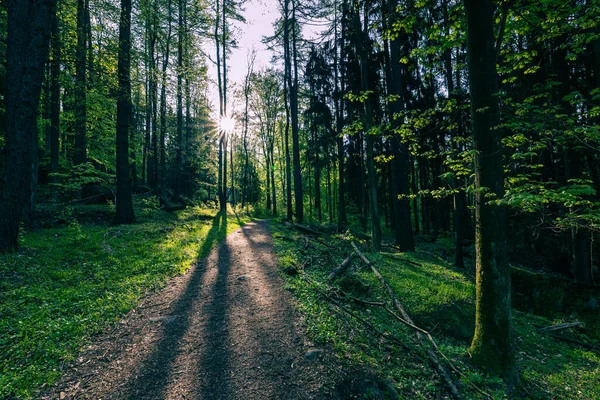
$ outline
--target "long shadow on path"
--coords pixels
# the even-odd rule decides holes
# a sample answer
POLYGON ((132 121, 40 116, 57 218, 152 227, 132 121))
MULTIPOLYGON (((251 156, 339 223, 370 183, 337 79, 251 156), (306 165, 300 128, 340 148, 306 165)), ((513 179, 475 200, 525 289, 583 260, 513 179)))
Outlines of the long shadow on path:
MULTIPOLYGON (((252 221, 227 237, 227 216, 223 212, 214 219, 206 240, 198 250, 199 257, 206 255, 186 274, 176 278, 150 301, 150 305, 140 309, 124 322, 128 338, 123 345, 114 347, 116 353, 107 364, 94 367, 99 375, 84 388, 86 398, 135 399, 184 399, 211 400, 215 399, 248 400, 279 399, 284 400, 346 398, 338 364, 305 358, 308 343, 299 317, 293 306, 293 300, 278 274, 277 262, 267 221, 252 221), (215 241, 226 236, 225 240, 212 250, 215 241)), ((121 340, 120 336, 111 338, 113 342, 121 340)), ((99 348, 99 352, 104 351, 108 346, 99 348)))
MULTIPOLYGON (((192 322, 192 317, 196 310, 197 306, 206 295, 203 292, 203 283, 207 269, 206 260, 199 260, 199 263, 192 272, 184 292, 171 306, 167 316, 162 316, 162 331, 158 333, 159 339, 154 345, 154 349, 137 368, 137 372, 132 374, 125 387, 125 398, 151 398, 155 399, 170 398, 170 396, 166 391, 169 381, 173 379, 175 359, 181 354, 181 342, 188 331, 192 322)), ((227 228, 227 214, 222 212, 214 217, 212 225, 198 253, 200 257, 207 254, 218 239, 226 236, 227 228)), ((226 274, 228 265, 227 258, 228 249, 226 245, 222 244, 219 249, 219 255, 218 266, 224 266, 221 276, 226 274)))

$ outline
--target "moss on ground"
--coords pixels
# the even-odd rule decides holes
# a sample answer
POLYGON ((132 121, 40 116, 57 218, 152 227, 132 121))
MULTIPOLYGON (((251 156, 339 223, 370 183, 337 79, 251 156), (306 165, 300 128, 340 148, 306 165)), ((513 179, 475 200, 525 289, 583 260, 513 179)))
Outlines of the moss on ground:
POLYGON ((183 273, 197 260, 207 255, 214 245, 249 219, 230 212, 225 220, 215 210, 193 207, 177 213, 166 213, 151 205, 142 205, 136 211, 139 223, 115 227, 106 226, 112 215, 110 206, 91 206, 62 209, 60 213, 41 213, 53 216, 41 219, 42 224, 51 228, 22 231, 20 249, 17 253, 0 255, 0 398, 31 398, 43 386, 52 385, 59 377, 64 364, 71 362, 93 334, 100 332, 137 305, 140 299, 150 291, 162 288, 170 277, 183 273))
MULTIPOLYGON (((462 373, 462 377, 453 376, 459 381, 462 396, 467 399, 486 398, 471 386, 475 385, 496 399, 600 399, 600 363, 599 352, 566 343, 550 335, 538 333, 537 328, 559 322, 566 317, 557 314, 552 318, 516 310, 513 314, 517 363, 521 383, 510 391, 499 378, 489 375, 475 367, 469 361, 468 350, 474 329, 475 291, 472 275, 468 270, 458 270, 450 265, 451 253, 448 249, 449 241, 441 240, 435 243, 418 241, 417 251, 413 253, 365 253, 389 283, 416 324, 430 331, 441 349, 462 373)), ((301 233, 274 221, 271 226, 275 234, 275 246, 282 268, 305 264, 308 281, 301 276, 291 277, 284 275, 288 286, 296 295, 300 309, 303 313, 312 340, 324 346, 330 346, 339 358, 350 364, 359 364, 393 383, 402 399, 430 399, 451 398, 449 392, 430 364, 427 357, 417 343, 414 332, 394 319, 379 307, 368 306, 352 301, 347 297, 342 301, 345 307, 368 321, 379 330, 392 334, 407 344, 410 350, 405 350, 391 341, 382 338, 327 300, 323 294, 336 298, 343 298, 340 289, 357 298, 374 301, 389 301, 374 274, 356 259, 347 276, 331 286, 326 283, 329 271, 344 259, 350 250, 349 237, 334 235, 323 239, 331 248, 311 240, 307 249, 301 233)), ((584 332, 571 331, 562 333, 567 337, 590 343, 586 334, 598 328, 591 326, 584 332)))

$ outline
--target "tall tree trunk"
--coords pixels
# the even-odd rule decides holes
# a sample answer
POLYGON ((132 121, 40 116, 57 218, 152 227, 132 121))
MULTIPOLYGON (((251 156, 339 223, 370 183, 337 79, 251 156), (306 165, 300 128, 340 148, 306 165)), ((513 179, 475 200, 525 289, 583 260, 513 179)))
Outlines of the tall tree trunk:
MULTIPOLYGON (((373 115, 370 95, 364 102, 365 108, 365 123, 366 145, 366 160, 368 176, 368 185, 370 205, 372 248, 378 252, 381 247, 381 238, 382 234, 379 215, 377 187, 377 178, 375 174, 374 155, 374 136, 369 132, 372 126, 372 121, 373 115)), ((365 3, 364 10, 362 37, 360 45, 361 71, 361 80, 363 93, 368 93, 370 89, 368 74, 369 68, 369 55, 367 51, 369 39, 368 31, 369 27, 368 20, 368 9, 365 3)), ((360 26, 360 21, 357 21, 355 25, 360 26)), ((359 18, 357 13, 355 19, 359 18)))
POLYGON ((271 165, 269 169, 271 177, 272 198, 273 206, 273 215, 277 215, 277 204, 276 195, 275 176, 275 172, 274 149, 274 136, 271 137, 273 137, 273 141, 271 142, 270 149, 271 155, 270 159, 271 161, 271 165))
POLYGON ((303 194, 301 170, 300 156, 299 137, 298 104, 298 63, 296 17, 296 0, 291 0, 292 8, 292 27, 291 31, 292 35, 291 46, 293 62, 293 85, 290 81, 290 106, 291 112, 292 134, 293 159, 294 179, 295 205, 296 209, 296 220, 299 224, 303 222, 303 194))
POLYGON ((160 157, 160 168, 159 172, 160 188, 160 197, 162 202, 166 204, 167 198, 167 193, 166 189, 167 185, 166 147, 167 127, 167 98, 166 94, 167 78, 167 71, 169 63, 171 38, 172 38, 172 1, 169 0, 167 4, 167 19, 168 29, 163 57, 163 61, 161 75, 160 114, 160 143, 159 147, 160 157))
MULTIPOLYGON (((219 98, 219 117, 221 120, 224 116, 223 87, 221 65, 221 38, 219 34, 219 28, 221 20, 220 16, 221 12, 220 1, 216 0, 215 8, 216 12, 216 16, 214 28, 214 35, 216 51, 217 78, 219 98)), ((218 192, 219 206, 221 211, 226 209, 225 195, 223 191, 223 147, 224 135, 219 126, 218 153, 218 192)))
MULTIPOLYGON (((50 163, 50 173, 56 175, 59 171, 59 150, 60 124, 60 71, 61 45, 58 26, 59 20, 56 13, 53 18, 51 44, 52 52, 50 86, 51 86, 50 101, 50 163)), ((55 184, 59 181, 56 176, 50 175, 50 182, 55 184)), ((54 201, 58 193, 54 185, 51 189, 54 201)))
POLYGON ((476 314, 475 331, 470 350, 474 362, 495 373, 500 373, 507 382, 515 384, 517 377, 513 352, 510 283, 506 237, 506 209, 501 206, 490 204, 490 194, 495 198, 503 198, 504 192, 501 132, 494 128, 499 122, 499 113, 498 102, 495 96, 498 89, 498 79, 496 69, 496 53, 493 29, 494 17, 494 0, 464 0, 466 16, 469 81, 471 102, 471 112, 474 147, 477 153, 475 157, 476 257, 476 314))
POLYGON ((31 182, 31 162, 32 148, 38 144, 33 142, 37 128, 37 113, 44 76, 44 67, 49 55, 49 47, 52 24, 56 11, 56 0, 13 0, 8 3, 7 21, 8 25, 6 75, 7 80, 6 107, 7 128, 6 133, 6 165, 3 182, 0 186, 0 253, 17 250, 19 226, 24 208, 28 201, 31 182))
POLYGON ((76 58, 75 67, 76 71, 75 78, 75 151, 73 163, 76 165, 87 162, 87 140, 86 135, 87 113, 86 101, 87 85, 87 71, 86 62, 87 53, 86 49, 87 43, 86 36, 87 34, 85 12, 85 0, 77 0, 77 35, 76 58))
POLYGON ((132 189, 128 158, 129 146, 129 130, 131 126, 131 114, 132 110, 131 99, 130 65, 131 35, 131 0, 121 0, 121 10, 119 28, 118 85, 117 114, 116 149, 117 185, 117 197, 116 212, 112 225, 126 224, 135 222, 135 218, 132 201, 132 189))
POLYGON ((177 60, 177 122, 176 153, 174 171, 174 193, 173 197, 176 202, 180 200, 182 185, 182 158, 184 141, 183 138, 183 77, 183 46, 185 31, 183 19, 184 9, 186 7, 185 0, 178 0, 178 37, 177 60))
MULTIPOLYGON (((414 251, 415 249, 411 222, 409 192, 409 170, 408 166, 409 154, 408 146, 400 140, 399 135, 394 134, 391 139, 391 151, 393 157, 391 167, 392 193, 395 240, 395 244, 399 246, 402 251, 414 251)), ((392 128, 396 129, 400 128, 402 118, 395 118, 395 114, 399 114, 404 110, 403 102, 407 102, 407 95, 405 89, 404 73, 400 64, 402 43, 409 40, 403 35, 396 35, 390 44, 390 73, 388 84, 390 94, 400 98, 390 103, 392 128)))
POLYGON ((289 0, 285 0, 284 35, 284 102, 286 119, 285 122, 285 172, 287 185, 286 186, 286 218, 288 222, 292 222, 293 218, 292 191, 292 186, 291 161, 289 144, 290 122, 290 108, 291 90, 290 86, 291 80, 291 68, 289 42, 289 29, 288 12, 287 7, 289 0))
POLYGON ((245 108, 244 115, 243 147, 244 149, 244 172, 242 184, 242 198, 241 203, 243 209, 245 205, 248 197, 248 176, 249 162, 248 139, 249 115, 249 97, 251 88, 250 87, 251 82, 250 80, 253 70, 256 53, 252 53, 251 57, 249 60, 247 73, 245 78, 244 87, 245 108))
MULTIPOLYGON (((227 106, 227 43, 229 39, 227 29, 227 13, 226 0, 222 0, 222 61, 223 67, 222 71, 223 77, 222 83, 223 87, 222 93, 223 99, 223 114, 226 118, 228 117, 227 106)), ((225 210, 228 196, 227 187, 227 153, 228 139, 227 135, 232 132, 224 132, 223 157, 223 201, 221 206, 223 210, 225 210)))
POLYGON ((337 40, 338 42, 337 20, 337 3, 335 9, 335 17, 336 25, 334 29, 334 39, 335 43, 334 50, 334 71, 335 91, 337 94, 335 98, 336 116, 336 125, 338 169, 338 224, 337 228, 338 232, 342 232, 347 222, 345 195, 344 171, 345 161, 343 130, 344 122, 344 114, 342 96, 339 88, 344 86, 345 69, 340 66, 344 64, 344 48, 345 30, 343 25, 345 20, 344 16, 345 6, 345 1, 344 1, 341 20, 342 21, 341 32, 340 61, 338 63, 337 40), (338 80, 338 74, 340 79, 338 80))

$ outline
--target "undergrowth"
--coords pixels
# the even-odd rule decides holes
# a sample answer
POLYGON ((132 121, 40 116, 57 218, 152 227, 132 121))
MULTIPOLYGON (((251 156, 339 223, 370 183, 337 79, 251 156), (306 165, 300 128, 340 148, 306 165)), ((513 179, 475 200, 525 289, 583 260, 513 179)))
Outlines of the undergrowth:
MULTIPOLYGON (((350 239, 354 240, 389 283, 416 325, 431 332, 440 349, 461 373, 452 375, 464 399, 488 398, 484 393, 495 399, 600 399, 600 358, 598 352, 564 342, 550 335, 538 333, 538 328, 563 321, 514 310, 513 315, 517 364, 521 379, 517 387, 508 389, 501 379, 487 374, 470 363, 468 351, 474 327, 475 299, 475 286, 470 272, 453 268, 445 258, 448 252, 443 240, 438 243, 420 243, 415 253, 396 253, 390 249, 377 254, 366 251, 367 247, 348 234, 323 236, 321 242, 313 240, 306 241, 302 233, 293 228, 273 222, 275 246, 282 268, 304 266, 304 272, 295 277, 285 275, 286 283, 296 296, 312 340, 321 345, 331 347, 337 356, 351 365, 360 365, 392 383, 401 399, 430 399, 451 398, 451 394, 435 370, 418 342, 412 329, 398 322, 384 308, 355 301, 351 297, 390 304, 388 297, 373 273, 356 258, 345 276, 330 284, 327 274, 351 252, 350 239), (371 325, 367 326, 332 303, 331 299, 371 325), (390 334, 402 341, 407 349, 391 340, 390 334), (372 328, 387 335, 383 337, 372 328)), ((570 331, 563 334, 582 342, 589 342, 585 332, 570 331)), ((364 398, 388 398, 385 393, 376 395, 364 393, 364 398)))
POLYGON ((224 218, 213 209, 194 207, 173 214, 158 210, 156 204, 139 204, 136 210, 139 223, 115 227, 106 226, 113 214, 110 206, 85 206, 42 211, 39 224, 47 228, 23 231, 20 239, 21 247, 17 253, 0 255, 0 398, 31 398, 40 389, 55 382, 59 378, 63 366, 72 360, 93 335, 113 323, 138 304, 139 300, 149 292, 163 287, 169 278, 183 273, 197 260, 205 256, 216 243, 250 218, 231 212, 224 218))

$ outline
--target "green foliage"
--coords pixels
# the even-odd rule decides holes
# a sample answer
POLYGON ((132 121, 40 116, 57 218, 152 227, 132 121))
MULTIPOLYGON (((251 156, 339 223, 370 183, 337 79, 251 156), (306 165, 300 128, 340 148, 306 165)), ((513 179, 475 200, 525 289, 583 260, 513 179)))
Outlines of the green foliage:
MULTIPOLYGON (((185 272, 193 262, 206 255, 217 242, 249 219, 243 215, 229 215, 226 225, 222 223, 222 217, 216 211, 194 207, 177 214, 157 211, 154 197, 141 201, 144 212, 135 211, 143 222, 133 225, 113 227, 80 223, 74 217, 73 208, 66 214, 70 221, 66 226, 23 233, 21 252, 0 256, 0 398, 32 398, 42 386, 51 384, 59 378, 64 364, 72 361, 93 335, 115 322, 138 303, 139 299, 151 290, 157 290, 164 286, 168 278, 185 272)), ((80 217, 85 208, 78 208, 76 215, 80 217)), ((95 214, 98 207, 94 206, 89 209, 95 214)))
MULTIPOLYGON (((379 254, 365 252, 366 256, 377 266, 417 325, 431 332, 442 352, 447 355, 462 373, 460 389, 463 398, 474 399, 485 397, 471 388, 473 383, 496 399, 542 399, 549 398, 580 399, 597 398, 600 394, 597 382, 600 363, 596 352, 583 350, 576 346, 567 344, 546 334, 540 334, 536 329, 559 321, 567 315, 541 316, 514 310, 514 318, 517 364, 522 379, 518 387, 509 392, 500 378, 490 376, 470 364, 467 352, 474 328, 475 286, 468 271, 453 269, 440 255, 449 254, 453 245, 451 239, 430 243, 420 243, 416 252, 399 254, 403 260, 394 259, 398 254, 383 253, 379 254)), ((344 258, 350 235, 329 237, 324 240, 337 250, 332 250, 314 243, 315 249, 306 250, 296 232, 273 222, 276 251, 282 268, 301 265, 307 258, 306 272, 310 280, 284 275, 287 284, 298 300, 299 308, 303 312, 311 339, 321 345, 331 346, 341 360, 368 370, 391 381, 401 398, 438 399, 448 395, 446 389, 417 343, 413 331, 396 321, 380 308, 372 307, 345 299, 342 304, 379 330, 391 333, 407 344, 410 350, 402 350, 380 337, 327 301, 322 292, 335 297, 340 287, 351 296, 372 301, 389 301, 373 273, 356 260, 346 276, 335 284, 333 289, 328 289, 327 278, 330 269, 344 258)), ((551 279, 545 285, 539 286, 540 295, 552 302, 552 296, 563 293, 564 287, 551 279)), ((536 288, 538 279, 520 278, 518 290, 536 288)), ((466 248, 468 264, 472 263, 473 249, 466 248)), ((540 310, 551 308, 549 303, 539 304, 540 310)), ((576 333, 583 340, 589 339, 583 335, 576 333)), ((519 307, 529 307, 520 302, 519 307)))
POLYGON ((57 178, 59 178, 60 183, 52 184, 57 187, 68 193, 80 190, 83 186, 98 185, 114 185, 115 181, 115 175, 101 171, 95 168, 91 162, 88 162, 74 166, 64 173, 52 174, 57 178))

